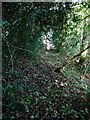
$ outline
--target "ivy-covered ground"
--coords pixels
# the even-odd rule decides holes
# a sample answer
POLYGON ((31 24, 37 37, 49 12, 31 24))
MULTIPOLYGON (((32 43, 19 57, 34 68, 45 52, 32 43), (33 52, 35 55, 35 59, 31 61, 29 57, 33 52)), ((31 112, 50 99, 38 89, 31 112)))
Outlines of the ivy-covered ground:
POLYGON ((60 58, 55 59, 54 53, 53 55, 54 57, 50 59, 50 56, 47 57, 46 54, 32 61, 24 59, 17 59, 14 64, 14 71, 13 75, 10 71, 5 73, 3 69, 3 73, 3 101, 3 111, 2 109, 3 115, 3 119, 1 120, 90 120, 90 80, 84 77, 82 77, 76 72, 72 69, 64 68, 63 73, 58 73, 54 71, 59 63, 55 61, 59 61, 60 58))

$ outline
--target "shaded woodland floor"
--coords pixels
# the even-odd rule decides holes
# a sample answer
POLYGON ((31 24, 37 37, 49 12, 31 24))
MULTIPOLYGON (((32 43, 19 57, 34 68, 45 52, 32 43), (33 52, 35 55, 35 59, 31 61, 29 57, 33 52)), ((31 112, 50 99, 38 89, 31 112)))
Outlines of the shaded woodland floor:
MULTIPOLYGON (((79 74, 77 73, 72 69, 65 68, 65 74, 55 72, 56 66, 60 65, 60 58, 58 54, 57 55, 53 54, 48 54, 48 53, 42 55, 34 61, 19 59, 16 62, 15 60, 14 73, 12 74, 8 71, 4 78, 3 76, 3 119, 1 120, 90 120, 90 80, 86 78, 81 78, 79 74)), ((64 57, 61 61, 61 62, 65 59, 64 57)))

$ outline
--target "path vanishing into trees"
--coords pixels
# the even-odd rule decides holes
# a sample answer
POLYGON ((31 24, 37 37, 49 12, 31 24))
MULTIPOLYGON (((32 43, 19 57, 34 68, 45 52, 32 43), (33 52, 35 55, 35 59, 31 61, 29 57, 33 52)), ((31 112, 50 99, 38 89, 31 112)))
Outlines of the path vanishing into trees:
MULTIPOLYGON (((74 112, 79 110, 87 109, 87 111, 84 111, 85 117, 88 118, 89 116, 90 105, 88 104, 89 100, 88 96, 90 95, 87 91, 87 90, 90 86, 90 81, 87 79, 80 79, 80 78, 79 74, 75 73, 75 71, 71 70, 67 70, 68 75, 72 75, 68 77, 64 77, 61 73, 54 72, 55 68, 59 65, 60 65, 60 61, 61 57, 58 53, 52 53, 46 52, 37 58, 35 62, 30 62, 30 60, 24 59, 26 60, 21 59, 17 60, 15 67, 15 74, 11 75, 12 74, 8 75, 8 77, 3 80, 5 89, 7 91, 8 89, 11 93, 9 95, 9 92, 4 94, 6 96, 4 102, 3 108, 4 118, 7 117, 8 119, 13 118, 21 119, 23 120, 27 119, 28 120, 32 118, 40 120, 53 119, 51 120, 59 119, 68 120, 68 118, 73 119, 73 114, 75 114, 74 112), (11 109, 12 104, 13 105, 13 109, 11 109), (11 101, 7 101, 11 99, 13 100, 11 101), (6 107, 7 108, 9 109, 7 111, 6 107), (10 106, 6 105, 10 104, 10 106), (67 107, 65 106, 68 105, 67 107)), ((76 112, 76 115, 74 119, 76 119, 76 116, 80 117, 76 112)))

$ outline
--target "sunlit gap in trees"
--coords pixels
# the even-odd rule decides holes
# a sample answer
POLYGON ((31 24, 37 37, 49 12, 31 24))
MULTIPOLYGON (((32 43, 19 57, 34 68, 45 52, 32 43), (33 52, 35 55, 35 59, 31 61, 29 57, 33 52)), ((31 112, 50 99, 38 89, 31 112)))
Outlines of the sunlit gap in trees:
POLYGON ((50 31, 45 34, 46 33, 42 33, 42 36, 41 36, 44 46, 45 49, 48 50, 54 49, 53 41, 52 36, 53 38, 53 32, 51 28, 50 31))

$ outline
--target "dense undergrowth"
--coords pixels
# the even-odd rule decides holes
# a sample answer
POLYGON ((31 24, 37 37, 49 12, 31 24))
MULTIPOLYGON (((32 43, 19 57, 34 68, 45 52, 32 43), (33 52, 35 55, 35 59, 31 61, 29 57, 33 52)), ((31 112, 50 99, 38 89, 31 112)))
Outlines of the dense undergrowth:
POLYGON ((81 78, 74 70, 71 70, 67 68, 65 68, 63 72, 64 74, 64 77, 62 73, 58 73, 54 72, 55 68, 55 66, 48 61, 44 59, 39 59, 34 62, 31 62, 27 60, 19 59, 16 62, 15 60, 14 73, 9 72, 5 73, 5 70, 3 73, 3 97, 2 95, 3 102, 3 116, 2 120, 89 120, 90 118, 90 80, 85 78, 81 78))
POLYGON ((3 116, 2 120, 90 120, 90 33, 90 22, 88 21, 90 17, 89 12, 90 8, 90 4, 88 0, 84 2, 78 0, 77 2, 45 2, 42 0, 44 2, 2 2, 2 17, 3 15, 2 24, 3 28, 2 29, 2 49, 3 53, 1 57, 2 59, 2 83, 3 88, 2 93, 3 91, 2 98, 3 102, 2 109, 3 116))

